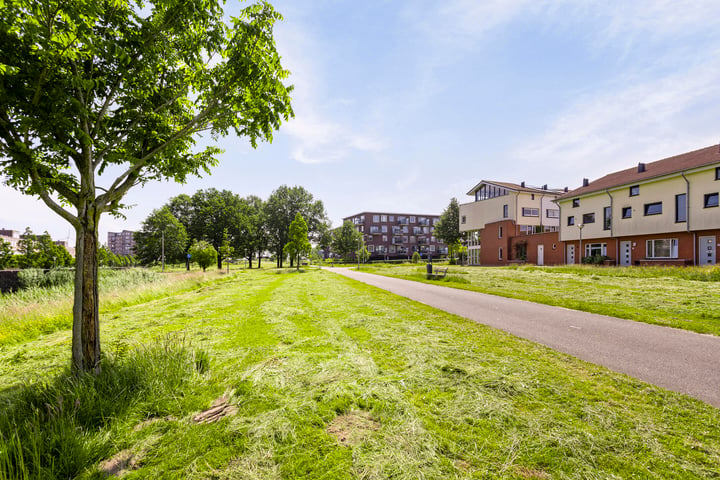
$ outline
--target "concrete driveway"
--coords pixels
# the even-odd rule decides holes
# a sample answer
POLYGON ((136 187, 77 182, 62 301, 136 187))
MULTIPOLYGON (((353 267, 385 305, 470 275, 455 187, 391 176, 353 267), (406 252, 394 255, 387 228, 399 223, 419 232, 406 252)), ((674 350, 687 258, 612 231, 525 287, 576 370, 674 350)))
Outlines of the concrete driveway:
POLYGON ((329 270, 345 276, 431 306, 545 345, 553 349, 667 389, 686 394, 720 408, 720 337, 696 333, 562 308, 457 289, 359 272, 345 268, 335 268, 329 270))

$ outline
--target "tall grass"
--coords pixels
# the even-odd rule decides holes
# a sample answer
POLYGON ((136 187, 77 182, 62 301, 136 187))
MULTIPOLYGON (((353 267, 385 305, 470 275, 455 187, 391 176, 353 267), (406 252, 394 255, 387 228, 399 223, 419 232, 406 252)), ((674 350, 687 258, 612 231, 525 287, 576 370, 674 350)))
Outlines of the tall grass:
POLYGON ((46 382, 4 391, 0 396, 0 480, 39 478, 46 479, 62 479, 73 478, 113 452, 117 448, 112 434, 117 418, 135 417, 139 419, 172 414, 176 416, 181 409, 179 393, 199 377, 195 360, 197 353, 183 340, 167 339, 152 346, 117 349, 116 354, 104 358, 101 364, 102 370, 99 375, 75 375, 68 371, 46 382))

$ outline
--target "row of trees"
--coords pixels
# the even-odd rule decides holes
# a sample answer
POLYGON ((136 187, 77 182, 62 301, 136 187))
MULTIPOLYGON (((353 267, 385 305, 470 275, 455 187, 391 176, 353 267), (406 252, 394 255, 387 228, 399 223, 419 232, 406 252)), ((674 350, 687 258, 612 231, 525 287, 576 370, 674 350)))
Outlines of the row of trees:
MULTIPOLYGON (((161 261, 163 242, 165 259, 169 262, 183 262, 193 241, 205 241, 219 253, 216 258, 218 268, 222 268, 222 260, 233 255, 247 259, 251 268, 256 257, 260 267, 262 253, 270 250, 275 254, 278 267, 282 267, 284 259, 289 257, 291 266, 297 261, 296 247, 286 250, 293 234, 290 227, 299 214, 305 224, 305 239, 311 238, 320 244, 327 243, 329 226, 323 203, 301 186, 290 187, 283 185, 277 189, 265 200, 253 195, 242 197, 228 190, 221 191, 214 189, 200 190, 191 196, 183 194, 169 200, 167 204, 151 213, 143 223, 140 231, 136 233, 136 256, 143 265, 161 261)), ((303 254, 307 245, 303 244, 300 249, 303 254)))

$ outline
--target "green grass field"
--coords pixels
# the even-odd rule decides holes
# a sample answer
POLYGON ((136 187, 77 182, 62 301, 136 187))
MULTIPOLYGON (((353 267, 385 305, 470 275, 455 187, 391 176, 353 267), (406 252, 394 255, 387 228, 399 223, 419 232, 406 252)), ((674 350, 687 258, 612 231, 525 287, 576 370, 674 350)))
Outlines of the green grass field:
POLYGON ((207 278, 193 288, 168 288, 141 302, 131 288, 103 309, 100 332, 105 354, 101 376, 75 378, 67 373, 71 340, 67 329, 0 346, 0 478, 105 478, 101 469, 114 467, 128 479, 335 479, 500 478, 529 479, 720 478, 720 411, 683 395, 672 393, 525 341, 322 270, 291 271, 270 269, 207 278), (224 395, 230 415, 214 423, 195 423, 194 417, 224 395))
MULTIPOLYGON (((492 267, 470 267, 441 265, 448 268, 447 276, 441 285, 536 302, 649 323, 716 335, 720 335, 720 267, 670 268, 647 267, 617 268, 582 266, 539 267, 535 266, 492 267)), ((374 264, 361 266, 363 271, 436 284, 439 280, 426 280, 425 265, 404 264, 400 265, 374 264)))

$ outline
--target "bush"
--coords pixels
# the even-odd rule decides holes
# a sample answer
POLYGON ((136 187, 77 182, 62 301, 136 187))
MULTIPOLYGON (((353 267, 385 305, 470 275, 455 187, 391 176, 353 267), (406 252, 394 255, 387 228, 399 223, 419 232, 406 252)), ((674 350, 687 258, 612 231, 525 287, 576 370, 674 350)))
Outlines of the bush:
POLYGON ((412 258, 412 263, 419 263, 421 260, 421 255, 417 251, 413 253, 412 258))
POLYGON ((582 259, 582 264, 597 265, 602 265, 605 260, 609 260, 611 258, 610 257, 602 255, 592 255, 594 256, 584 257, 582 259))

